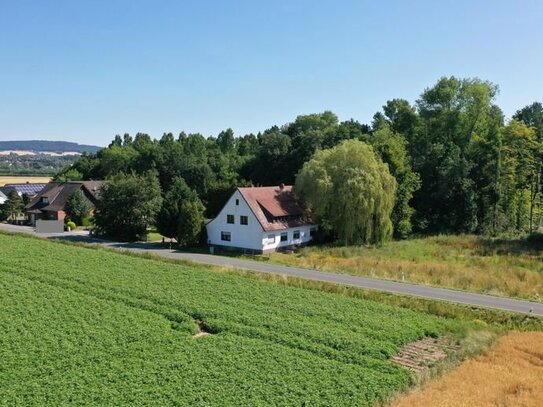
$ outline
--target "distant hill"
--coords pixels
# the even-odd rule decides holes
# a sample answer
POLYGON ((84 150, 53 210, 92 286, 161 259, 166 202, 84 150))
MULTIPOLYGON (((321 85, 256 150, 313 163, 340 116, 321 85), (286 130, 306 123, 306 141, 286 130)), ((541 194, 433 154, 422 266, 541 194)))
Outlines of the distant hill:
POLYGON ((69 152, 84 153, 82 152, 94 153, 101 149, 101 147, 90 145, 84 145, 72 142, 39 140, 25 140, 21 141, 0 141, 0 151, 22 151, 45 152, 63 153, 69 152))

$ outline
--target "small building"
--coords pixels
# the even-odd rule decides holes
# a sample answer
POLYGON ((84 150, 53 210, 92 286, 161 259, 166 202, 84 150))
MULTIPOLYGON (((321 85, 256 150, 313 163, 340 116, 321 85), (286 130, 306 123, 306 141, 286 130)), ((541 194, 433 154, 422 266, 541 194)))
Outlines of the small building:
POLYGON ((310 214, 293 193, 292 186, 279 186, 238 188, 225 205, 216 218, 208 222, 206 226, 209 244, 213 246, 231 247, 258 253, 268 253, 280 250, 286 250, 305 245, 311 240, 316 227, 312 222, 310 214))
POLYGON ((34 226, 37 219, 48 220, 64 220, 66 216, 65 207, 68 200, 76 191, 81 190, 92 207, 94 207, 98 197, 99 189, 104 181, 71 181, 67 182, 50 182, 34 197, 26 207, 26 212, 29 220, 34 226))

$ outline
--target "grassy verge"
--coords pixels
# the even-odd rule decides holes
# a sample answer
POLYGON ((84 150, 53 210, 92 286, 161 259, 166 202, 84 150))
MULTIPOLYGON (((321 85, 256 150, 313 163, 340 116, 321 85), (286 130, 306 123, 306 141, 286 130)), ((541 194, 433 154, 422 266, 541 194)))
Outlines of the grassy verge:
POLYGON ((279 264, 354 275, 373 277, 433 286, 452 288, 503 296, 516 297, 538 301, 543 300, 543 245, 535 242, 531 243, 521 239, 512 240, 487 239, 474 236, 437 236, 393 242, 381 247, 308 247, 291 254, 272 253, 268 261, 279 264))
MULTIPOLYGON (((186 260, 168 259, 152 253, 137 253, 132 251, 106 247, 100 245, 60 240, 56 240, 52 243, 64 245, 81 247, 92 250, 120 253, 126 256, 154 260, 158 262, 197 267, 203 270, 224 273, 281 285, 331 293, 347 297, 374 301, 393 306, 426 313, 440 317, 472 322, 503 332, 511 330, 528 331, 543 331, 543 318, 504 311, 477 307, 449 302, 410 296, 324 282, 276 274, 259 273, 254 271, 200 264, 186 260)), ((0 231, 0 235, 17 236, 25 239, 44 240, 39 237, 31 235, 24 235, 0 231)))

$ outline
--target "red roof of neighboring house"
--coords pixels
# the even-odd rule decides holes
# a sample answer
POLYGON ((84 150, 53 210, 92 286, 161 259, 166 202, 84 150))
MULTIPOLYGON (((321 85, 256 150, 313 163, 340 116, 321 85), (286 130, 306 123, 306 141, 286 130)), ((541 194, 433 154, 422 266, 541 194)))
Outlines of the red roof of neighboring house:
POLYGON ((264 230, 267 231, 287 229, 287 228, 311 224, 310 214, 296 198, 294 194, 291 186, 272 186, 268 187, 255 187, 237 188, 249 206, 264 230))

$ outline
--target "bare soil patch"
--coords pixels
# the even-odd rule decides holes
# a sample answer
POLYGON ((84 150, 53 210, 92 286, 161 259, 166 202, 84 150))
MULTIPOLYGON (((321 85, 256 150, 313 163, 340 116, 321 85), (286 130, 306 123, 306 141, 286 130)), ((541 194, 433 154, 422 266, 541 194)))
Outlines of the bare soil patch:
POLYGON ((539 407, 543 405, 543 333, 539 332, 525 333, 516 332, 503 337, 484 355, 466 361, 443 377, 431 381, 421 388, 405 396, 401 396, 391 405, 395 407, 413 407, 418 406, 449 407, 471 406, 486 407, 539 407))
POLYGON ((202 321, 198 320, 196 322, 199 331, 195 334, 193 336, 194 339, 200 338, 206 336, 212 335, 212 333, 208 331, 205 325, 202 321))
POLYGON ((454 351, 458 349, 458 346, 453 345, 449 338, 442 338, 438 339, 434 338, 426 338, 421 340, 410 343, 404 346, 398 354, 392 360, 393 363, 407 368, 414 373, 422 373, 426 371, 430 368, 437 362, 447 357, 447 351, 454 351))

